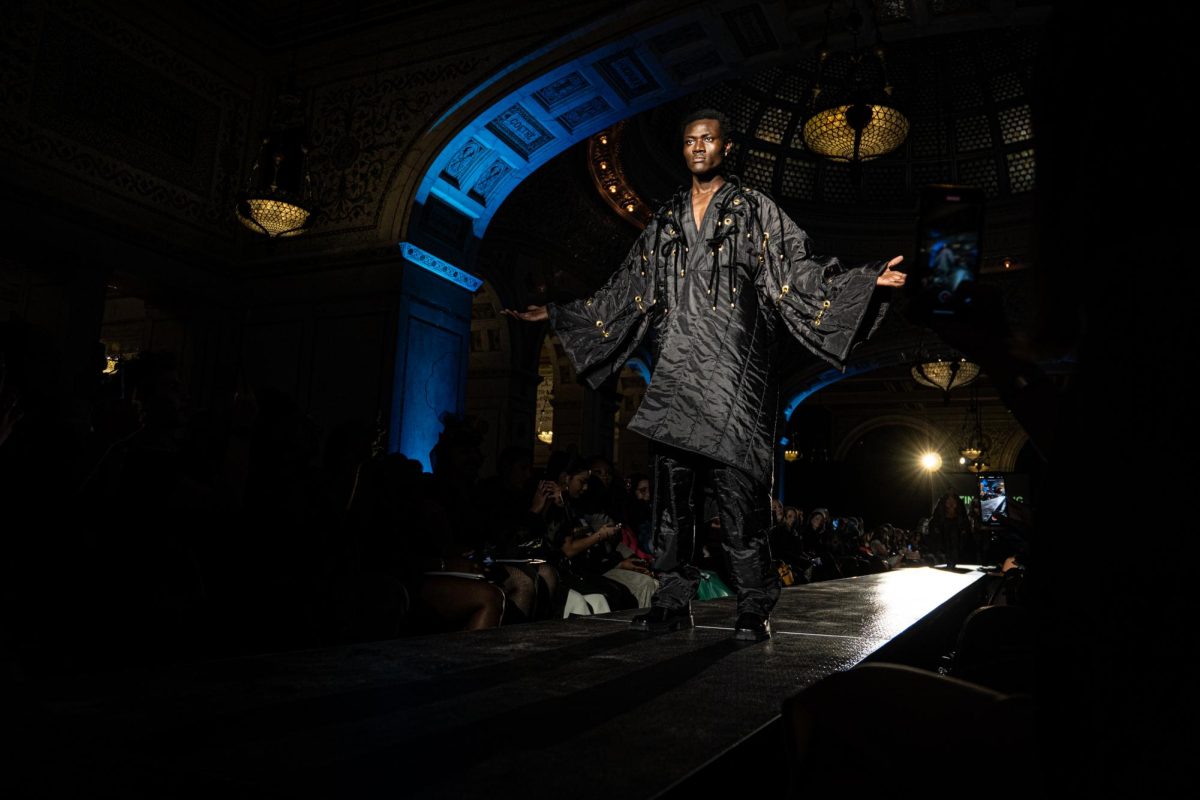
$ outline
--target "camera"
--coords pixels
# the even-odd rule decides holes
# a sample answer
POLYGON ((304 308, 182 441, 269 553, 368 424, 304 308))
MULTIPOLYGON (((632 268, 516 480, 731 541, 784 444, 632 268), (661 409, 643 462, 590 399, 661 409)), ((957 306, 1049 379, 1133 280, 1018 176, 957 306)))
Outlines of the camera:
POLYGON ((917 233, 916 260, 907 271, 908 279, 905 284, 911 309, 920 317, 931 315, 952 316, 960 313, 970 305, 980 266, 984 215, 984 191, 978 187, 944 184, 935 184, 921 188, 917 233))

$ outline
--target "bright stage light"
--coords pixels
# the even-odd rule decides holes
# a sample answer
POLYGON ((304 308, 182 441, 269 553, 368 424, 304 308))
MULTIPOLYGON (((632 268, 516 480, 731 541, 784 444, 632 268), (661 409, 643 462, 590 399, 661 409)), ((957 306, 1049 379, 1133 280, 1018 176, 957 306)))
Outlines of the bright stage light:
POLYGON ((931 472, 936 471, 942 466, 942 460, 939 454, 935 452, 929 451, 922 454, 920 458, 920 462, 923 469, 931 472))

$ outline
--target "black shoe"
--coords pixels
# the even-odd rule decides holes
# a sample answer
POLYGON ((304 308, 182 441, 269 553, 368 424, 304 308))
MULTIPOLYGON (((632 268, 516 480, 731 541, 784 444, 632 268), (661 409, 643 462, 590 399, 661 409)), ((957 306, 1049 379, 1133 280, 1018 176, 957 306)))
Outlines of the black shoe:
POLYGON ((734 639, 748 641, 763 641, 771 638, 771 631, 769 619, 757 614, 747 612, 740 614, 735 626, 734 639))
POLYGON ((630 629, 654 632, 671 631, 694 627, 694 621, 690 604, 679 608, 673 609, 657 606, 652 607, 649 612, 638 615, 632 619, 630 629))

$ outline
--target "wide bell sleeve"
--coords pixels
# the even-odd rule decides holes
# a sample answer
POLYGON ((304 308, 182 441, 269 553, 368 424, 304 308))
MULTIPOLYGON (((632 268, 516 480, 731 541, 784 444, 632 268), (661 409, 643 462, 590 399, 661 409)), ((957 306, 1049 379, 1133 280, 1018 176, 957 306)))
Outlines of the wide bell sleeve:
POLYGON ((875 260, 856 265, 845 264, 835 256, 817 255, 809 236, 773 204, 766 204, 761 213, 762 226, 760 246, 763 257, 757 283, 762 300, 776 307, 787 328, 806 348, 843 371, 854 347, 874 334, 886 316, 890 303, 890 289, 876 287, 876 280, 886 269, 887 260, 875 260))
POLYGON ((550 324, 581 379, 596 389, 611 375, 618 372, 642 341, 649 327, 652 299, 649 291, 653 285, 653 228, 656 223, 652 220, 629 252, 623 263, 592 296, 565 303, 548 303, 546 307, 550 324))

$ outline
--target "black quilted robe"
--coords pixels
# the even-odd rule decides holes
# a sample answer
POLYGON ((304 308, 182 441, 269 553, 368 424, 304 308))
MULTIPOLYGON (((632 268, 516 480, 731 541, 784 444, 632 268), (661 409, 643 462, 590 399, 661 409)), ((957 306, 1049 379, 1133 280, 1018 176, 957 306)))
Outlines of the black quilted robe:
POLYGON ((617 371, 645 340, 652 354, 651 381, 640 407, 627 426, 655 441, 689 450, 742 469, 769 486, 772 478, 773 450, 780 416, 778 368, 782 330, 788 332, 815 354, 844 371, 852 347, 875 332, 888 310, 887 289, 876 292, 875 279, 886 269, 886 259, 849 267, 835 257, 815 255, 809 237, 763 193, 744 187, 732 176, 713 194, 698 233, 691 210, 690 189, 682 189, 654 215, 620 267, 592 296, 567 303, 548 303, 549 321, 581 378, 594 388, 617 371))

